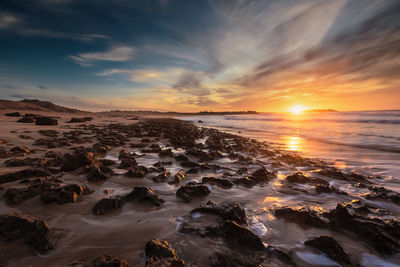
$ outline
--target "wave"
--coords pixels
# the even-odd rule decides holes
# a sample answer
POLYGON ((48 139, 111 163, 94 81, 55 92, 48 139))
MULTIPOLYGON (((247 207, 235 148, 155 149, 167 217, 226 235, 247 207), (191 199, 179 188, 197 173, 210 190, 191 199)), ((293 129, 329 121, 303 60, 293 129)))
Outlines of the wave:
POLYGON ((379 151, 396 153, 400 153, 400 147, 387 146, 383 145, 375 144, 364 144, 346 143, 338 142, 320 138, 307 138, 306 136, 306 139, 319 142, 336 145, 357 148, 372 150, 379 151))
POLYGON ((284 122, 282 121, 289 122, 326 122, 347 123, 360 123, 381 124, 400 124, 400 120, 396 119, 347 119, 349 120, 341 119, 303 119, 297 120, 282 118, 261 118, 249 117, 226 117, 223 119, 227 120, 248 121, 269 121, 284 122))

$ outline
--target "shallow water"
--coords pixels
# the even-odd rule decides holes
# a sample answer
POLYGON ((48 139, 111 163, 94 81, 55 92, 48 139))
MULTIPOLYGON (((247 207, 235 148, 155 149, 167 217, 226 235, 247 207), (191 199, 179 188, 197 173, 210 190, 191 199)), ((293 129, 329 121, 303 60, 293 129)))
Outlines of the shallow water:
POLYGON ((298 152, 301 156, 323 159, 338 168, 346 170, 356 169, 369 174, 385 176, 389 180, 395 177, 400 177, 400 131, 400 111, 365 111, 363 112, 334 112, 303 114, 296 115, 290 114, 229 115, 185 117, 179 119, 192 121, 199 125, 209 126, 244 136, 266 141, 283 150, 298 152), (198 124, 198 119, 204 122, 198 124))

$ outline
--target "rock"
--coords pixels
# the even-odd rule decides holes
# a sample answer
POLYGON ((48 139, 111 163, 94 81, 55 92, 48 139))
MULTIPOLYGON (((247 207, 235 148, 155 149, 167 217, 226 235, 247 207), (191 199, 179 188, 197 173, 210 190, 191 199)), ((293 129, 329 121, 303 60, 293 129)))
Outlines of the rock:
POLYGON ((346 174, 334 168, 324 168, 318 172, 318 174, 329 177, 329 178, 333 179, 349 181, 355 181, 370 184, 370 182, 364 176, 354 173, 346 174))
POLYGON ((159 195, 155 193, 152 189, 146 186, 139 186, 134 188, 132 192, 127 195, 126 194, 123 198, 124 201, 133 202, 145 202, 149 203, 154 206, 158 207, 162 205, 161 204, 165 202, 163 199, 161 199, 159 195))
POLYGON ((174 250, 172 249, 167 241, 159 239, 153 239, 146 243, 145 252, 148 258, 147 263, 146 261, 146 266, 173 267, 184 267, 185 265, 184 261, 178 258, 174 250))
POLYGON ((28 166, 34 166, 39 164, 40 160, 41 159, 35 158, 27 158, 21 159, 13 158, 6 161, 5 162, 6 167, 11 167, 28 166))
POLYGON ((238 174, 240 175, 248 173, 248 168, 246 167, 241 166, 243 167, 239 167, 237 171, 238 174))
POLYGON ((244 247, 253 250, 264 250, 265 246, 259 237, 246 227, 240 225, 234 221, 226 221, 222 227, 224 234, 225 238, 230 246, 234 245, 242 248, 244 247))
POLYGON ((166 172, 163 172, 160 174, 154 177, 153 176, 153 181, 156 182, 165 182, 168 178, 170 174, 171 173, 164 171, 166 172))
POLYGON ((123 203, 122 202, 120 199, 116 198, 104 198, 98 202, 93 208, 92 212, 96 215, 102 215, 110 212, 116 209, 117 209, 121 208, 123 203))
POLYGON ((328 226, 328 222, 322 218, 314 211, 306 209, 302 209, 296 210, 286 207, 283 207, 276 210, 275 211, 275 216, 279 218, 283 218, 288 221, 293 222, 304 225, 305 226, 311 226, 321 228, 327 228, 328 226))
POLYGON ((181 162, 184 161, 189 161, 189 159, 184 155, 182 154, 175 157, 176 160, 181 162))
POLYGON ((78 152, 71 155, 67 154, 65 158, 67 158, 66 159, 61 169, 66 172, 75 170, 81 167, 88 165, 94 165, 95 161, 94 155, 90 152, 82 151, 83 152, 78 152))
POLYGON ((90 121, 94 118, 91 117, 85 117, 81 118, 71 118, 69 122, 70 123, 80 123, 90 121))
POLYGON ((255 184, 255 182, 254 181, 250 179, 247 176, 243 178, 240 178, 233 180, 233 183, 238 185, 242 185, 249 188, 253 187, 255 184))
POLYGON ((400 251, 400 222, 396 220, 383 220, 376 218, 369 218, 356 215, 350 214, 347 208, 342 205, 338 204, 336 208, 323 215, 329 219, 329 225, 332 230, 344 230, 352 233, 358 236, 362 240, 366 241, 380 253, 389 255, 400 251))
POLYGON ((83 267, 128 267, 129 265, 127 261, 122 259, 120 259, 114 256, 108 255, 103 255, 99 257, 98 257, 88 264, 83 265, 83 267))
POLYGON ((104 166, 112 166, 116 164, 116 162, 112 160, 108 159, 101 159, 97 161, 104 166))
POLYGON ((16 146, 12 148, 11 147, 10 152, 11 152, 15 154, 23 154, 25 155, 31 153, 31 152, 27 147, 23 146, 16 146))
POLYGON ((159 156, 163 157, 165 156, 174 157, 174 155, 171 148, 167 148, 169 149, 160 149, 159 154, 159 156))
POLYGON ((54 186, 44 189, 42 193, 40 198, 42 202, 47 203, 57 202, 58 204, 73 203, 79 202, 81 197, 85 194, 89 194, 93 192, 87 187, 82 185, 72 184, 63 186, 59 187, 54 187, 54 186))
POLYGON ((123 160, 122 158, 120 165, 119 164, 118 168, 123 169, 125 169, 133 167, 137 167, 138 165, 135 159, 133 158, 124 158, 123 160))
POLYGON ((253 172, 251 176, 251 180, 255 181, 257 183, 264 183, 268 182, 276 177, 275 176, 275 175, 267 170, 265 167, 263 167, 253 172))
POLYGON ((7 204, 9 204, 14 205, 19 204, 27 200, 40 194, 41 192, 41 187, 39 186, 31 186, 27 188, 10 188, 5 192, 4 196, 6 200, 7 204))
POLYGON ((370 192, 366 194, 363 195, 364 198, 371 200, 383 200, 390 201, 398 205, 400 205, 400 193, 387 189, 383 187, 372 186, 368 188, 370 192))
MULTIPOLYGON (((19 138, 27 140, 33 140, 34 138, 28 135, 24 135, 23 134, 19 135, 19 138)), ((0 139, 0 143, 1 145, 1 141, 0 139)))
POLYGON ((52 118, 48 117, 36 117, 36 121, 35 124, 38 125, 57 125, 58 123, 57 119, 52 118))
POLYGON ((35 118, 31 117, 22 117, 21 119, 17 120, 17 122, 22 123, 35 123, 35 118))
POLYGON ((107 180, 113 172, 110 168, 106 167, 104 167, 101 165, 94 165, 90 167, 87 175, 88 181, 94 182, 107 180))
POLYGON ((19 180, 28 178, 37 177, 44 177, 49 176, 52 174, 47 171, 40 169, 26 169, 13 173, 9 173, 1 175, 0 176, 0 184, 19 180))
POLYGON ((5 116, 14 117, 19 117, 22 115, 18 112, 12 112, 10 113, 6 113, 5 116))
POLYGON ((177 197, 182 199, 185 202, 190 202, 193 197, 204 197, 208 195, 209 195, 210 191, 206 185, 192 182, 191 182, 186 185, 181 187, 177 190, 176 195, 177 197))
POLYGON ((226 179, 220 179, 213 177, 203 177, 202 179, 202 183, 207 183, 213 185, 217 185, 217 186, 225 189, 229 189, 233 187, 233 183, 226 179))
POLYGON ((285 180, 289 183, 307 184, 318 185, 329 186, 329 183, 324 180, 325 179, 309 177, 304 176, 301 172, 298 172, 291 175, 287 176, 285 180))
POLYGON ((315 188, 315 190, 317 194, 326 193, 335 193, 339 195, 348 195, 347 193, 336 188, 332 186, 318 185, 315 188))
POLYGON ((235 221, 239 224, 243 225, 247 225, 248 221, 246 214, 244 209, 240 207, 237 203, 219 204, 216 203, 212 201, 208 201, 207 205, 203 205, 199 207, 192 210, 191 213, 197 212, 204 213, 208 213, 217 215, 221 217, 225 220, 235 221))
POLYGON ((179 172, 175 174, 174 179, 175 180, 168 182, 171 184, 178 184, 183 180, 185 179, 185 174, 183 170, 180 170, 179 172))
POLYGON ((304 244, 315 248, 321 251, 327 255, 330 258, 344 266, 352 266, 350 258, 348 254, 347 254, 336 240, 329 236, 321 236, 314 238, 307 241, 304 244))
POLYGON ((35 248, 38 252, 42 254, 54 248, 54 243, 51 236, 51 230, 46 222, 31 216, 27 215, 18 215, 11 214, 7 215, 0 215, 0 235, 8 242, 16 240, 22 238, 25 243, 35 248))
POLYGON ((143 166, 137 166, 139 165, 131 167, 125 175, 129 177, 136 178, 143 178, 147 172, 147 169, 143 166))

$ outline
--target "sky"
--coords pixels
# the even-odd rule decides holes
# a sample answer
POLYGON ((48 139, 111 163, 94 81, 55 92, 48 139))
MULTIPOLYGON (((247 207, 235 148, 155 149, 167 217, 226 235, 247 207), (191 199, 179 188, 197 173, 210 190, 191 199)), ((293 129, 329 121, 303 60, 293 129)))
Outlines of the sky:
POLYGON ((216 1, 157 0, 1 0, 0 5, 0 98, 14 100, 32 98, 51 101, 60 105, 94 111, 115 110, 203 111, 253 110, 277 112, 286 111, 294 105, 301 105, 311 109, 362 110, 400 109, 400 0, 298 0, 216 1))

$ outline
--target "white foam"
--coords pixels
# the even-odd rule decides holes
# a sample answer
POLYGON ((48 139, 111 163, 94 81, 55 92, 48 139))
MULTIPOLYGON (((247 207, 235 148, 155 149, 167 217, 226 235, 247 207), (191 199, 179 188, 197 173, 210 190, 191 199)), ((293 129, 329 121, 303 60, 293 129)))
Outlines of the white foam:
POLYGON ((256 233, 257 235, 262 236, 263 236, 269 233, 270 232, 268 228, 261 222, 259 221, 257 217, 253 217, 250 224, 250 229, 256 233))
POLYGON ((340 266, 338 267, 342 266, 340 265, 323 254, 316 254, 309 252, 296 252, 296 255, 303 261, 309 264, 320 266, 340 266))
POLYGON ((380 258, 375 255, 365 253, 367 254, 363 254, 362 261, 362 266, 369 267, 399 267, 400 265, 386 261, 380 258))

